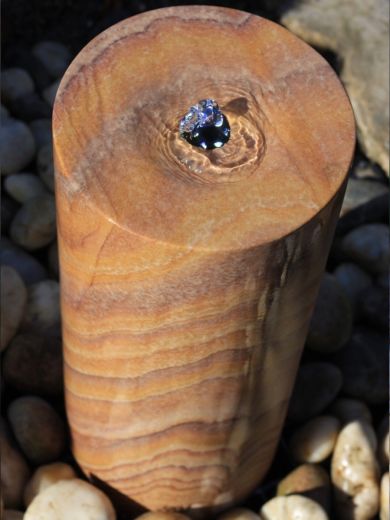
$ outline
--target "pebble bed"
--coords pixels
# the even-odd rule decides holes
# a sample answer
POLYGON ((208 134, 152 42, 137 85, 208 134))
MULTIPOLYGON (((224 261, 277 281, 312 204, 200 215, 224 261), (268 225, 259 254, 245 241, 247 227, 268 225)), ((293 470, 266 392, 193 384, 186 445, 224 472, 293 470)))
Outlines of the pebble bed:
MULTIPOLYGON (((388 373, 388 267, 390 252, 387 213, 388 185, 384 172, 357 149, 342 210, 315 308, 280 444, 273 464, 266 478, 245 502, 219 516, 217 520, 388 520, 389 472, 388 373)), ((59 270, 56 237, 56 215, 51 128, 51 111, 59 81, 73 56, 66 46, 56 41, 41 41, 32 47, 24 68, 17 64, 2 70, 0 150, 2 159, 1 232, 1 331, 3 416, 0 429, 2 504, 4 520, 101 520, 141 518, 145 520, 187 520, 187 516, 177 513, 146 513, 141 516, 121 516, 105 494, 87 481, 72 457, 63 399, 59 270)))

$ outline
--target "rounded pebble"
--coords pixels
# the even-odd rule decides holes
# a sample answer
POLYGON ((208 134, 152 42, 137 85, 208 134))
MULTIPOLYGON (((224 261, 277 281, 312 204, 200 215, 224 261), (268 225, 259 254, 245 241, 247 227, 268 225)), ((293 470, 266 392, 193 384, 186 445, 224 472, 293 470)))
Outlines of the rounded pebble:
POLYGON ((56 215, 55 200, 52 195, 47 194, 35 197, 29 200, 19 209, 12 222, 10 228, 10 237, 15 243, 28 250, 36 250, 49 244, 56 238, 56 215))
POLYGON ((14 268, 19 274, 27 286, 47 278, 47 273, 44 267, 36 258, 29 254, 19 247, 14 244, 6 237, 0 237, 0 263, 4 265, 8 265, 14 268))
POLYGON ((42 399, 34 396, 23 396, 13 401, 8 408, 8 419, 15 437, 21 449, 29 461, 36 465, 44 464, 58 459, 61 455, 64 449, 66 436, 64 422, 51 405, 42 399))
POLYGON ((173 512, 147 512, 137 517, 136 516, 136 520, 189 520, 191 518, 181 513, 173 512))
POLYGON ((46 102, 51 106, 53 106, 58 88, 61 80, 57 80, 52 84, 44 89, 42 95, 46 102))
POLYGON ((260 510, 260 516, 262 520, 328 520, 328 516, 321 506, 312 500, 308 498, 298 495, 290 495, 288 496, 282 496, 274 498, 267 502, 260 510))
POLYGON ((343 426, 350 422, 358 420, 362 420, 371 423, 372 419, 371 413, 369 409, 365 403, 356 399, 342 397, 335 400, 329 408, 329 412, 338 418, 342 426, 343 426))
POLYGON ((22 321, 26 307, 27 299, 27 290, 22 279, 16 270, 12 267, 5 265, 1 265, 0 269, 1 289, 1 335, 0 350, 3 351, 7 346, 16 333, 22 321))
POLYGON ((375 274, 387 271, 390 258, 390 253, 389 230, 387 225, 378 223, 368 224, 356 228, 349 232, 343 239, 341 246, 343 251, 346 256, 360 265, 365 269, 375 274))
POLYGON ((37 161, 38 172, 41 179, 48 189, 52 192, 54 192, 54 172, 53 153, 51 144, 46 144, 39 149, 37 161))
POLYGON ((295 431, 290 440, 290 451, 294 458, 299 462, 317 463, 326 460, 331 454, 335 445, 340 428, 340 423, 338 419, 334 417, 325 415, 314 418, 295 431))
POLYGON ((362 269, 357 265, 353 263, 342 263, 337 267, 333 273, 337 281, 344 291, 344 292, 349 299, 352 306, 355 307, 360 293, 372 285, 371 277, 362 269))
POLYGON ((16 68, 3 69, 1 76, 1 97, 5 104, 6 104, 34 91, 34 83, 28 72, 23 69, 14 67, 16 68))
POLYGON ((28 286, 27 303, 21 326, 22 331, 43 331, 53 328, 60 323, 61 318, 60 309, 60 289, 59 282, 51 279, 47 279, 28 286))
POLYGON ((358 306, 360 318, 369 325, 375 329, 387 332, 389 324, 389 292, 387 289, 375 286, 372 286, 360 293, 358 300, 358 306))
POLYGON ((25 394, 51 395, 55 396, 61 394, 63 387, 63 376, 62 372, 63 366, 61 338, 57 338, 53 336, 46 336, 42 334, 24 333, 14 337, 6 351, 4 356, 3 367, 3 375, 5 382, 18 391, 25 394))
POLYGON ((47 118, 40 118, 42 119, 37 119, 30 122, 29 125, 35 140, 38 150, 43 146, 48 144, 52 145, 52 124, 51 119, 47 118))
POLYGON ((30 471, 26 462, 17 449, 12 446, 3 428, 0 432, 1 466, 1 492, 5 508, 17 508, 22 506, 23 491, 30 476, 30 471))
POLYGON ((30 173, 19 173, 8 175, 5 179, 4 186, 5 190, 13 199, 22 204, 32 198, 47 193, 45 186, 40 178, 34 174, 30 173))
POLYGON ((234 508, 223 514, 217 517, 217 520, 258 520, 260 519, 259 515, 258 515, 251 510, 246 508, 234 508))
POLYGON ((299 422, 305 421, 321 413, 336 397, 342 385, 342 374, 339 368, 329 363, 323 362, 311 362, 303 365, 299 368, 288 411, 288 416, 292 421, 299 422))
POLYGON ((34 157, 35 151, 35 143, 34 138, 28 126, 21 121, 16 120, 12 118, 3 119, 0 129, 0 145, 1 167, 1 175, 7 175, 19 172, 27 166, 31 162, 34 157))
POLYGON ((380 520, 389 520, 390 517, 389 512, 389 489, 390 485, 389 476, 388 472, 382 476, 381 482, 381 486, 380 493, 381 491, 380 502, 380 520))
POLYGON ((5 520, 23 520, 24 513, 20 511, 12 510, 5 510, 4 512, 4 516, 2 516, 2 519, 5 520))
POLYGON ((277 489, 277 495, 282 496, 294 494, 298 494, 307 497, 321 505, 325 511, 329 511, 331 507, 331 488, 329 475, 319 464, 303 464, 292 471, 279 482, 277 489))
POLYGON ((355 421, 346 425, 341 431, 337 440, 331 463, 331 478, 334 486, 336 511, 340 520, 370 520, 377 514, 379 507, 379 472, 377 462, 375 458, 376 444, 375 434, 371 425, 362 421, 355 421))
POLYGON ((49 464, 37 468, 27 485, 24 491, 24 503, 27 508, 35 497, 44 490, 62 480, 76 479, 76 474, 74 470, 70 465, 60 462, 49 464))
POLYGON ((52 41, 42 41, 35 45, 32 50, 32 54, 40 61, 52 78, 58 78, 63 75, 71 60, 71 55, 69 51, 65 46, 58 42, 52 41))
POLYGON ((116 517, 114 509, 108 497, 101 491, 87 482, 80 479, 72 479, 70 480, 63 480, 47 488, 35 497, 29 506, 24 516, 24 520, 69 520, 73 519, 82 520, 115 520, 116 517))
POLYGON ((386 403, 388 398, 388 339, 386 335, 378 333, 372 330, 361 327, 357 327, 346 347, 335 354, 333 360, 341 370, 343 377, 343 381, 342 390, 345 395, 364 401, 370 404, 379 404, 386 403))
POLYGON ((348 298, 334 276, 326 272, 321 283, 317 299, 309 327, 306 343, 308 348, 317 352, 326 353, 333 352, 340 349, 347 342, 351 335, 352 327, 352 309, 348 298))

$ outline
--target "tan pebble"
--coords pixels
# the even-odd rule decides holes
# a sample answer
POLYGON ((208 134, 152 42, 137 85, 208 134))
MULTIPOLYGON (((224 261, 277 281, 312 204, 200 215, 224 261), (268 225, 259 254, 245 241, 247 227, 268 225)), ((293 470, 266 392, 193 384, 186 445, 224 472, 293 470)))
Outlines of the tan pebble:
POLYGON ((25 513, 24 520, 69 520, 73 519, 82 520, 116 520, 115 511, 108 497, 101 491, 87 482, 79 479, 72 479, 70 480, 62 480, 47 488, 34 498, 25 513))
POLYGON ((191 519, 187 516, 183 514, 174 512, 147 512, 137 517, 135 520, 185 520, 189 520, 191 519))
POLYGON ((331 463, 331 476, 335 489, 335 506, 340 520, 369 520, 377 514, 379 507, 379 470, 375 455, 377 444, 375 434, 371 425, 365 421, 355 421, 347 424, 341 431, 337 440, 331 463))
POLYGON ((19 511, 13 510, 5 510, 2 517, 1 516, 2 520, 23 520, 24 513, 19 511))
POLYGON ((388 471, 389 463, 389 447, 390 449, 389 442, 390 442, 389 437, 389 418, 387 414, 386 415, 380 424, 377 431, 378 446, 377 455, 380 466, 382 471, 388 471))
POLYGON ((390 486, 389 478, 389 474, 388 472, 383 475, 381 482, 381 486, 380 509, 380 520, 389 520, 390 517, 389 512, 389 484, 390 486))
POLYGON ((311 420, 298 429, 293 435, 290 442, 290 451, 294 458, 299 462, 315 463, 323 461, 331 455, 340 429, 340 422, 337 418, 330 416, 320 416, 311 420))
POLYGON ((61 462, 57 462, 39 467, 34 473, 27 485, 24 492, 24 501, 26 508, 30 504, 35 497, 45 489, 61 480, 75 479, 76 475, 74 469, 69 465, 61 462))
POLYGON ((248 509, 244 508, 235 508, 229 511, 228 511, 217 518, 217 520, 258 520, 260 519, 259 515, 248 509))
POLYGON ((285 476, 279 483, 277 489, 277 496, 297 494, 302 495, 313 500, 321 505, 325 511, 329 511, 331 504, 331 490, 330 479, 326 470, 317 464, 304 464, 299 466, 285 476))
POLYGON ((267 502, 260 510, 260 520, 328 520, 328 516, 321 506, 309 498, 297 495, 290 495, 285 497, 276 497, 267 502))
POLYGON ((370 423, 372 420, 371 412, 365 403, 356 399, 348 398, 340 398, 336 399, 329 409, 329 412, 340 420, 342 426, 350 422, 357 420, 364 420, 370 423))
POLYGON ((10 266, 2 265, 0 277, 1 281, 1 332, 0 351, 4 350, 18 330, 23 317, 27 301, 27 290, 22 279, 16 270, 10 266))

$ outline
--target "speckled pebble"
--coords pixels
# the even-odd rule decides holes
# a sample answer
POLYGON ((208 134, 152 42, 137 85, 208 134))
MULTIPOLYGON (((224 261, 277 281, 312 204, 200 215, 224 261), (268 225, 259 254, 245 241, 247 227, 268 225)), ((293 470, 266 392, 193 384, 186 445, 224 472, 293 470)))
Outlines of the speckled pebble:
POLYGON ((21 277, 15 269, 6 265, 2 265, 0 277, 1 281, 1 334, 0 351, 4 350, 16 333, 22 321, 26 307, 27 299, 27 290, 21 277))
POLYGON ((292 455, 298 462, 317 463, 326 460, 331 454, 335 445, 340 428, 340 423, 337 418, 327 415, 322 415, 311 420, 296 430, 292 436, 290 442, 290 450, 292 455))
POLYGON ((274 498, 267 502, 260 510, 260 514, 261 520, 328 520, 327 514, 319 504, 312 500, 303 496, 297 495, 290 495, 288 496, 282 496, 274 498))
POLYGON ((8 408, 8 419, 15 437, 22 451, 30 462, 37 465, 43 464, 57 460, 61 455, 65 447, 65 426, 63 421, 51 405, 42 399, 34 396, 23 396, 13 401, 8 408))
POLYGON ((9 175, 5 178, 4 185, 5 190, 13 199, 22 204, 34 197, 48 193, 42 181, 37 175, 30 173, 17 173, 9 175))
POLYGON ((27 484, 24 491, 24 503, 27 508, 35 497, 44 490, 62 480, 76 479, 76 474, 74 470, 70 465, 60 462, 50 464, 38 467, 27 484))
POLYGON ((0 128, 0 145, 1 167, 1 175, 7 175, 19 172, 27 166, 32 160, 36 150, 34 138, 30 129, 24 122, 11 118, 7 118, 2 121, 0 128))
POLYGON ((331 463, 331 478, 334 486, 336 511, 340 520, 370 520, 376 515, 379 509, 379 470, 375 455, 377 444, 373 428, 369 423, 362 421, 355 421, 348 424, 341 430, 336 444, 331 463))
POLYGON ((2 101, 6 104, 23 96, 34 91, 34 82, 26 70, 16 67, 2 70, 1 77, 1 95, 2 101))
POLYGON ((87 482, 80 479, 61 480, 46 489, 36 496, 29 506, 23 520, 113 520, 117 518, 113 507, 108 497, 101 491, 87 482))
POLYGON ((45 194, 29 200, 19 209, 12 222, 10 228, 10 237, 15 243, 28 250, 36 250, 49 244, 56 238, 56 209, 54 196, 50 194, 45 194))

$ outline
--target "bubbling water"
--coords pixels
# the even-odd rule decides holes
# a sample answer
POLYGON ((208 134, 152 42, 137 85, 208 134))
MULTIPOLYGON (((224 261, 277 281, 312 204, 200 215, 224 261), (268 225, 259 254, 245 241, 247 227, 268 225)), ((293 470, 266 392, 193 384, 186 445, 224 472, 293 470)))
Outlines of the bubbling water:
POLYGON ((139 146, 147 144, 149 157, 158 163, 159 167, 173 175, 184 177, 189 180, 202 183, 236 182, 251 175, 258 169, 266 150, 265 130, 266 120, 258 102, 253 94, 249 91, 230 84, 219 86, 219 96, 212 96, 219 104, 221 110, 230 123, 230 139, 223 147, 210 150, 205 150, 192 146, 179 135, 179 123, 183 115, 183 108, 168 98, 161 105, 148 103, 148 121, 140 122, 140 127, 146 124, 151 128, 147 135, 143 134, 143 140, 139 139, 139 146))

